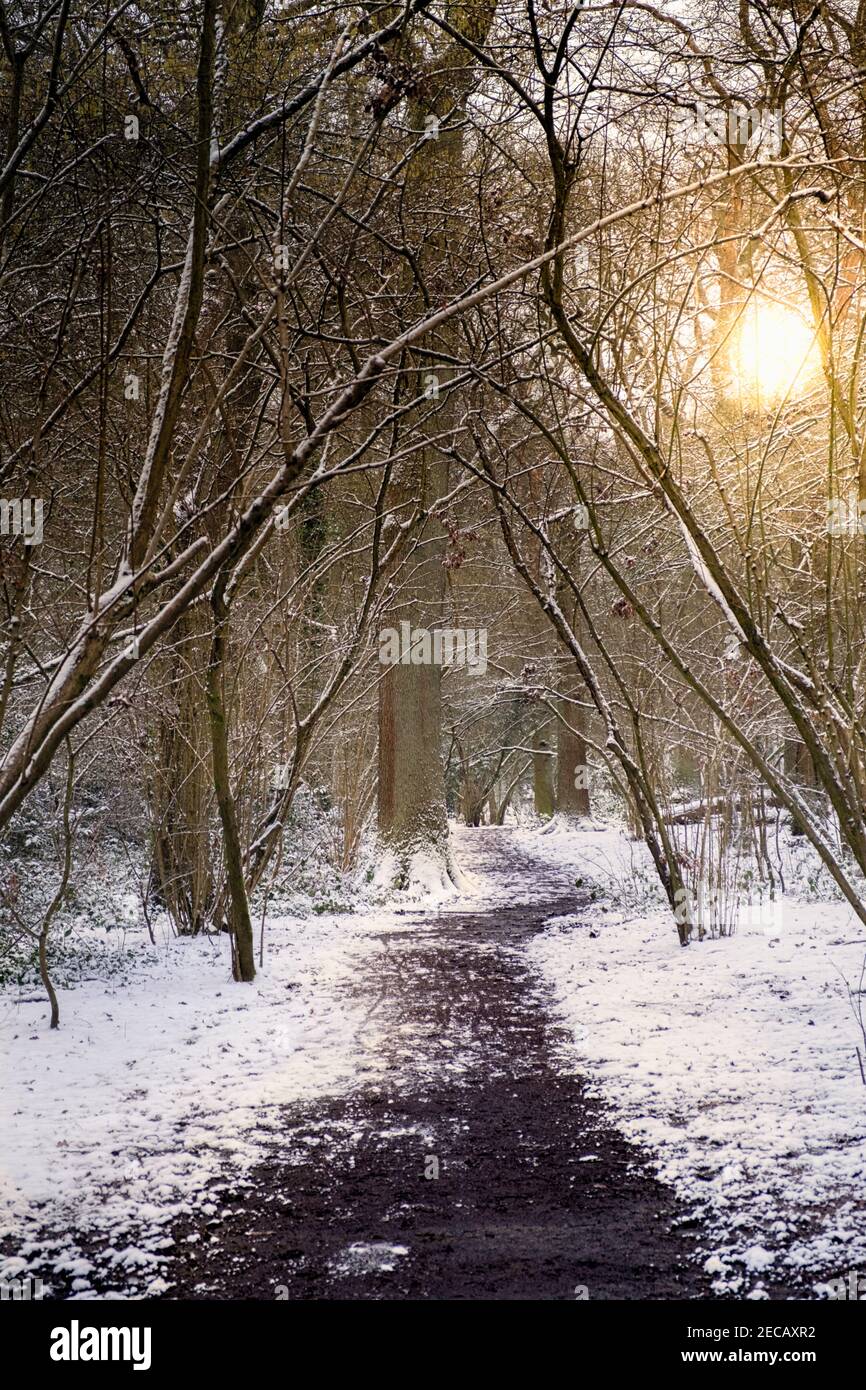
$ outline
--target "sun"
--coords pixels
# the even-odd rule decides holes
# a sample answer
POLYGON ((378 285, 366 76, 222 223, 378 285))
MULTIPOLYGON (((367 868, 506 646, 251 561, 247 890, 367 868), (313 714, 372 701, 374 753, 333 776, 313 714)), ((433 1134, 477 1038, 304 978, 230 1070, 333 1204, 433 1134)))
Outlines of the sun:
POLYGON ((732 345, 731 391, 759 407, 776 405, 796 388, 803 388, 818 369, 819 361, 814 332, 803 317, 795 310, 765 299, 753 299, 744 310, 734 330, 732 345))

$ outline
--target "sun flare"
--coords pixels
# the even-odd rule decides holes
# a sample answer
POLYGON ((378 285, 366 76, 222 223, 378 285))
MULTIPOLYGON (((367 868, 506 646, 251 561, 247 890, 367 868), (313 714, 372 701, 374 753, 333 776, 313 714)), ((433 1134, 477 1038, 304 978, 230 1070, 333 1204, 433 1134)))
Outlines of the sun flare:
POLYGON ((733 333, 731 391, 756 405, 773 406, 797 388, 803 388, 814 375, 819 365, 815 336, 803 317, 794 310, 770 301, 751 301, 743 312, 733 333))

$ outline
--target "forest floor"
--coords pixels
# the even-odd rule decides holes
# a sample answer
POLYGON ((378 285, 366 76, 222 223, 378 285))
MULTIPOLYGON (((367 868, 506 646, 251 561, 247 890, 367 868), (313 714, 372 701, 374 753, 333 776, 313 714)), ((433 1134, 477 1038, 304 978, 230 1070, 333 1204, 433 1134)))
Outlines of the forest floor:
POLYGON ((231 984, 224 939, 126 934, 61 997, 61 1030, 46 1031, 44 998, 25 987, 0 995, 0 1034, 13 1065, 0 1075, 0 1275, 40 1277, 50 1298, 455 1299, 646 1299, 827 1297, 825 1281, 866 1263, 862 1194, 866 1168, 866 1115, 847 989, 862 967, 863 941, 844 904, 802 899, 816 890, 809 865, 783 861, 789 895, 775 902, 770 928, 741 916, 735 936, 680 947, 642 851, 618 831, 552 825, 541 830, 454 828, 464 887, 451 901, 268 918, 264 967, 251 987, 231 984))

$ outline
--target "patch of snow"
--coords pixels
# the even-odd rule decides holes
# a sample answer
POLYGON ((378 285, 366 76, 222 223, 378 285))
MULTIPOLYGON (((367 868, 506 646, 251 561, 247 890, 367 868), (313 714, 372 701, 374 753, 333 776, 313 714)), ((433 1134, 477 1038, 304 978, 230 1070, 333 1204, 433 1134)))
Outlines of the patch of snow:
POLYGON ((748 1248, 741 1256, 742 1262, 750 1272, 758 1272, 769 1269, 775 1263, 775 1256, 759 1244, 748 1248))
POLYGON ((393 1245, 381 1242, 375 1243, 354 1242, 336 1258, 332 1266, 336 1275, 345 1276, 386 1272, 391 1272, 395 1269, 397 1260, 408 1255, 408 1247, 403 1245, 393 1245))

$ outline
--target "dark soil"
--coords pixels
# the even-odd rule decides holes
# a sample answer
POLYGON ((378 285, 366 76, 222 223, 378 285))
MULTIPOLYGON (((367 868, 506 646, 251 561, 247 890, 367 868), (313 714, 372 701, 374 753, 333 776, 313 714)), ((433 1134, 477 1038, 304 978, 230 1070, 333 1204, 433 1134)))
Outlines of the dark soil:
MULTIPOLYGON (((510 906, 472 915, 414 916, 405 933, 382 935, 382 950, 358 985, 371 999, 368 1046, 382 1059, 382 1080, 343 1099, 285 1113, 285 1144, 251 1175, 254 1184, 219 1202, 232 1213, 203 1228, 178 1227, 171 1297, 274 1299, 683 1299, 709 1297, 708 1280, 692 1257, 695 1230, 671 1191, 654 1178, 648 1160, 612 1127, 602 1105, 562 1063, 563 1038, 552 1021, 520 947, 555 913, 579 912, 586 899, 553 871, 538 883, 537 907, 510 906)), ((514 874, 515 857, 505 835, 485 837, 485 872, 514 874)))

